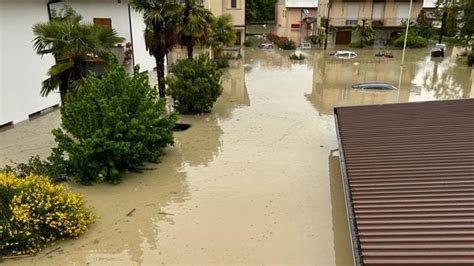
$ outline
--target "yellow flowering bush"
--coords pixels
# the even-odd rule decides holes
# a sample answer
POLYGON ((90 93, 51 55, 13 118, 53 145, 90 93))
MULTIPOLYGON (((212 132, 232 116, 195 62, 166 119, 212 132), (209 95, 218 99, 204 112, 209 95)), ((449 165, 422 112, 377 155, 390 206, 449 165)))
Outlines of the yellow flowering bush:
POLYGON ((63 185, 51 183, 48 177, 34 175, 30 175, 24 178, 19 178, 12 173, 0 173, 0 255, 13 254, 28 254, 37 252, 49 242, 59 240, 75 237, 87 230, 87 226, 91 224, 94 220, 94 216, 90 211, 85 208, 83 199, 81 194, 75 193, 65 189, 63 185))

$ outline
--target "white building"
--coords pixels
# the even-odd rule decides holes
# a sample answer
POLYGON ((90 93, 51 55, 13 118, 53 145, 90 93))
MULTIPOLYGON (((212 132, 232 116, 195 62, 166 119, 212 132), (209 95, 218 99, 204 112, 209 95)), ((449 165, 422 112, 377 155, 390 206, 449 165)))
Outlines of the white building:
POLYGON ((140 66, 142 71, 152 70, 155 65, 154 58, 149 55, 145 48, 143 33, 145 26, 141 15, 129 7, 127 0, 68 0, 64 1, 32 0, 0 0, 0 126, 16 123, 26 119, 32 114, 59 104, 60 98, 58 93, 51 94, 47 97, 40 97, 41 84, 43 80, 47 78, 47 71, 54 63, 54 58, 50 55, 40 56, 35 53, 32 42, 33 38, 32 26, 37 23, 48 21, 50 9, 61 9, 64 4, 68 4, 84 17, 84 22, 105 21, 111 24, 113 28, 117 30, 118 34, 126 39, 124 43, 131 42, 133 46, 133 56, 132 63, 140 66))

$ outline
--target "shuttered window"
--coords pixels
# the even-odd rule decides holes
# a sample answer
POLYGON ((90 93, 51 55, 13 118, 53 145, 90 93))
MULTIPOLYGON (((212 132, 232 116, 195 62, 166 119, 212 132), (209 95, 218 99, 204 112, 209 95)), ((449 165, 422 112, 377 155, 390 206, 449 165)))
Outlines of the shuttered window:
POLYGON ((94 18, 93 21, 95 25, 99 25, 107 27, 110 27, 111 29, 112 25, 111 18, 94 18))

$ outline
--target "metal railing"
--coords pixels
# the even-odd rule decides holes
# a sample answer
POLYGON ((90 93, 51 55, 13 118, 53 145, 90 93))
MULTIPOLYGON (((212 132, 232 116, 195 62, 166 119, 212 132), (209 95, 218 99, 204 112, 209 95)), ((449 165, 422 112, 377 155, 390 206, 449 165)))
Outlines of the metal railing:
MULTIPOLYGON (((363 24, 363 19, 367 23, 372 25, 372 27, 401 27, 403 26, 406 19, 400 18, 383 18, 379 19, 361 18, 346 18, 343 17, 339 18, 330 18, 330 25, 337 27, 352 27, 363 24)), ((411 18, 410 20, 411 22, 415 22, 417 18, 411 18)))

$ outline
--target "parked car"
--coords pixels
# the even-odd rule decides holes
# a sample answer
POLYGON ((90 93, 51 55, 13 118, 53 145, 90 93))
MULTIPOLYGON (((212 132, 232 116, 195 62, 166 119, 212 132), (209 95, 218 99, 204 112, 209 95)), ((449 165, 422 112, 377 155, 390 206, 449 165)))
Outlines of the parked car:
POLYGON ((302 42, 300 46, 300 49, 305 49, 303 50, 308 49, 312 49, 312 44, 309 42, 302 42))
POLYGON ((262 49, 273 49, 273 44, 269 43, 263 43, 258 46, 258 47, 262 49))
POLYGON ((436 44, 432 51, 431 52, 431 57, 444 57, 444 53, 446 49, 446 45, 444 44, 436 44))
POLYGON ((395 90, 398 88, 388 83, 382 82, 363 82, 361 83, 357 83, 352 85, 352 88, 355 89, 374 90, 395 90))
POLYGON ((350 59, 354 58, 358 56, 357 53, 356 53, 352 51, 336 51, 338 52, 334 53, 334 57, 338 58, 339 59, 350 59))

